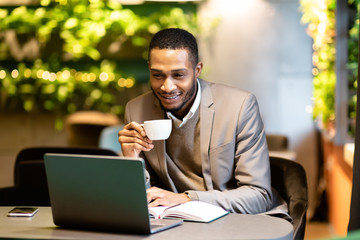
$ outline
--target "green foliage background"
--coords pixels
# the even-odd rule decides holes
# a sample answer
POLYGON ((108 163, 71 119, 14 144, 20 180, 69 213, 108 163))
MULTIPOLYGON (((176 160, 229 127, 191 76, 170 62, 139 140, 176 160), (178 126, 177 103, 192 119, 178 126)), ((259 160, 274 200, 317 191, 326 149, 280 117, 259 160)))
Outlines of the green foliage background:
POLYGON ((141 11, 150 6, 122 6, 117 0, 40 0, 38 5, 11 7, 0 7, 0 112, 23 111, 30 112, 47 111, 54 112, 58 117, 57 127, 61 129, 63 116, 78 110, 98 110, 122 115, 124 107, 116 103, 117 94, 125 89, 135 86, 139 81, 137 73, 146 71, 146 48, 153 34, 162 29, 170 27, 176 27, 183 28, 191 32, 196 36, 199 31, 197 24, 196 6, 187 4, 158 5, 150 7, 151 11, 141 11), (35 38, 40 48, 42 55, 35 59, 25 59, 19 62, 12 59, 9 46, 5 40, 5 34, 10 31, 15 31, 20 42, 35 38), (113 43, 121 49, 115 57, 106 55, 102 49, 107 48, 113 43), (125 70, 132 61, 139 65, 143 68, 130 72, 125 70))
MULTIPOLYGON (((324 129, 331 128, 335 120, 335 99, 336 75, 335 71, 336 51, 335 47, 336 35, 336 0, 313 1, 311 0, 300 0, 301 10, 303 14, 302 18, 302 22, 308 24, 307 32, 314 39, 313 48, 313 55, 312 59, 313 65, 313 92, 314 102, 313 115, 314 119, 318 121, 320 127, 324 129)), ((355 119, 355 115, 357 79, 359 25, 359 14, 360 0, 348 0, 349 10, 350 14, 348 30, 348 62, 347 66, 348 72, 348 86, 349 92, 348 115, 349 119, 355 119)), ((349 125, 348 129, 351 136, 354 131, 354 126, 349 125)))

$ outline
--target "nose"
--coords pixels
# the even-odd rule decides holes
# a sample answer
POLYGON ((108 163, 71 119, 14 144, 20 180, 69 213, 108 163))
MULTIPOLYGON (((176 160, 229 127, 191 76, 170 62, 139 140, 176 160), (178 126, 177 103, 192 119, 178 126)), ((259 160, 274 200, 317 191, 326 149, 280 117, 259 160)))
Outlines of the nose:
POLYGON ((169 76, 168 79, 167 77, 161 86, 161 88, 160 89, 165 92, 170 92, 176 89, 176 86, 173 81, 169 76))

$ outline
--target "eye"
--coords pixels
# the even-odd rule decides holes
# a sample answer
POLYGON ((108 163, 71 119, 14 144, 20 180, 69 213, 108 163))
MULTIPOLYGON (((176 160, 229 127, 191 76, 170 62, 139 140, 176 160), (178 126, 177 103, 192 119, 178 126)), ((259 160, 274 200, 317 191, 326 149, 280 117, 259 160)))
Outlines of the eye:
POLYGON ((152 75, 153 77, 158 79, 162 78, 162 74, 160 73, 153 73, 152 75))
POLYGON ((176 78, 183 78, 184 76, 184 74, 179 73, 175 73, 174 76, 176 78))

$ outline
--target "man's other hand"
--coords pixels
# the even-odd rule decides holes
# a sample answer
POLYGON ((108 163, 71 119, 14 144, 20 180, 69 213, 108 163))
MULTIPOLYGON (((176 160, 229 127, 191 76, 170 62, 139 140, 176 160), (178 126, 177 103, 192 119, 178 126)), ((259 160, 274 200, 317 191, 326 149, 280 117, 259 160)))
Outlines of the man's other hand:
POLYGON ((176 193, 168 191, 156 187, 152 187, 147 190, 147 198, 149 203, 148 207, 165 206, 172 206, 191 201, 185 193, 176 193))

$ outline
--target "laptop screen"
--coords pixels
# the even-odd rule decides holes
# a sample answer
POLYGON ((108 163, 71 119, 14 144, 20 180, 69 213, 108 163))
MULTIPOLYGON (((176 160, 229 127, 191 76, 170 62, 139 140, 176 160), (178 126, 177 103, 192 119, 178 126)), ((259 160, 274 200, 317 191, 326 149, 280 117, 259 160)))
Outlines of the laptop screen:
POLYGON ((122 157, 62 154, 45 154, 45 165, 48 182, 50 198, 54 222, 57 225, 65 227, 127 232, 146 233, 150 233, 150 227, 145 184, 144 163, 142 159, 138 158, 126 158, 122 157))

